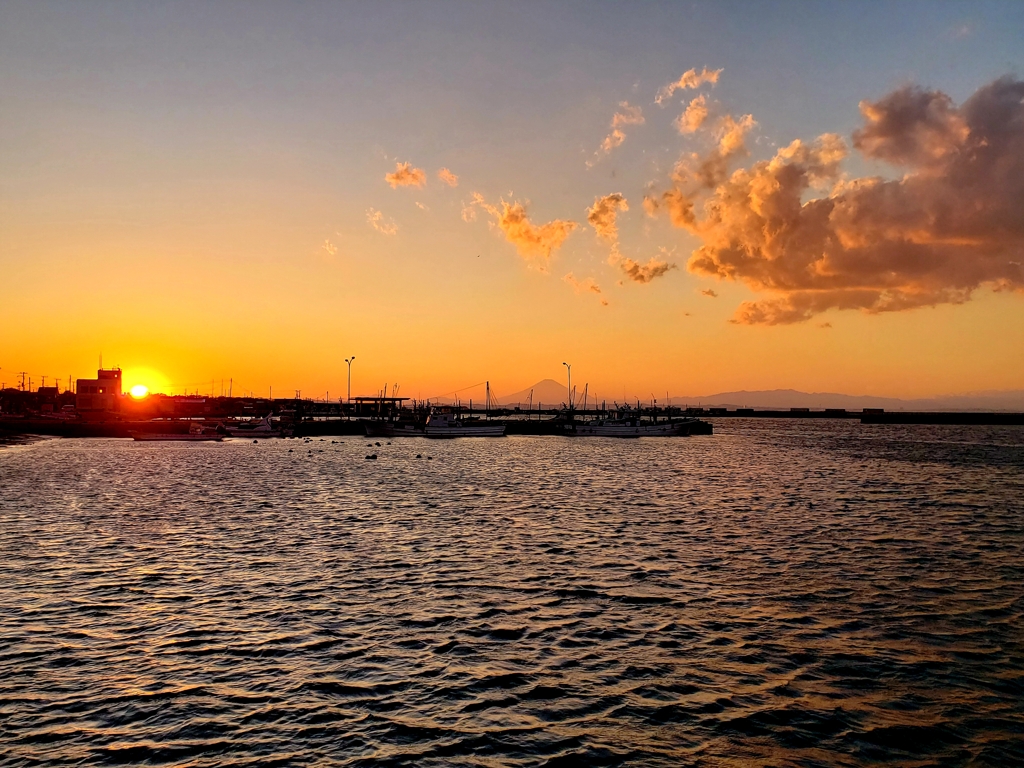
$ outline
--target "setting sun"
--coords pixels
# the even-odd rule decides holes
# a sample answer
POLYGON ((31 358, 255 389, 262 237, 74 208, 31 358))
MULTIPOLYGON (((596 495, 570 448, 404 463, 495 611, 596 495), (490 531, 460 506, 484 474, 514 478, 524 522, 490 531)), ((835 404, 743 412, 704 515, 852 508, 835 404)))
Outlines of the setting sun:
POLYGON ((138 384, 131 387, 130 392, 131 396, 137 399, 140 399, 145 397, 150 393, 146 385, 138 384))

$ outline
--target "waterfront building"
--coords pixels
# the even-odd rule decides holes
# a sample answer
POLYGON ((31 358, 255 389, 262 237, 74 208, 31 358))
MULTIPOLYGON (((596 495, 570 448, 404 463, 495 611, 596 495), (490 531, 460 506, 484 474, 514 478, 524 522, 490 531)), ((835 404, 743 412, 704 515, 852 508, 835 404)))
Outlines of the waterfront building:
POLYGON ((120 410, 122 395, 122 372, 120 368, 112 369, 98 369, 96 379, 77 379, 76 388, 76 407, 79 412, 111 412, 120 410))

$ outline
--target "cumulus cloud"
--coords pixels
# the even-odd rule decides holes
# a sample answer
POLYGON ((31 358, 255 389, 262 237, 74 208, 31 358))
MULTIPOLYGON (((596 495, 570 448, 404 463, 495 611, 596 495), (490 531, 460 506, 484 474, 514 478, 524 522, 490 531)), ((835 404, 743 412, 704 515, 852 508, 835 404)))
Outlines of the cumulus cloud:
POLYGON ((707 98, 702 94, 691 100, 686 109, 675 121, 675 125, 678 131, 682 134, 694 133, 703 126, 709 115, 709 108, 707 98))
POLYGON ((844 178, 840 166, 848 150, 843 138, 828 133, 809 143, 796 140, 770 158, 726 176, 676 175, 670 191, 650 198, 649 212, 668 211, 674 222, 701 237, 702 245, 692 254, 687 267, 696 274, 741 281, 769 297, 740 305, 733 322, 748 324, 798 323, 830 309, 855 309, 875 313, 966 302, 981 285, 1003 290, 1024 291, 1024 274, 1020 266, 1024 240, 1024 81, 1006 77, 983 86, 959 107, 943 92, 907 86, 875 102, 861 103, 864 126, 853 134, 853 146, 868 158, 894 165, 900 177, 844 178))
POLYGON ((395 171, 392 173, 385 174, 385 180, 394 189, 404 186, 422 187, 426 182, 426 173, 421 169, 412 167, 410 162, 405 163, 397 162, 395 171))
POLYGON ((385 218, 382 212, 371 207, 367 211, 367 223, 379 232, 385 235, 396 235, 398 228, 396 223, 392 220, 385 218))
POLYGON ((630 258, 623 259, 620 266, 624 274, 630 279, 641 284, 648 283, 655 279, 664 275, 670 270, 678 267, 674 264, 651 257, 646 264, 642 264, 630 258))
POLYGON ((571 286, 576 294, 591 292, 598 295, 603 306, 608 306, 608 301, 603 297, 602 290, 593 278, 587 278, 582 281, 577 280, 571 271, 563 277, 563 280, 571 286))
POLYGON ((744 138, 757 123, 749 113, 737 119, 727 114, 720 118, 708 131, 714 140, 713 146, 706 154, 694 153, 683 156, 675 166, 672 176, 673 186, 659 195, 646 195, 644 201, 645 212, 652 216, 664 209, 675 226, 693 230, 696 223, 695 197, 694 191, 713 189, 727 178, 730 164, 738 158, 749 155, 744 138))
MULTIPOLYGON (((483 210, 493 218, 492 225, 500 231, 508 242, 516 246, 517 251, 522 258, 541 271, 546 272, 552 255, 559 249, 565 240, 579 225, 573 221, 556 219, 541 225, 535 225, 530 222, 524 205, 518 202, 509 203, 501 199, 499 206, 490 205, 479 193, 474 193, 473 200, 469 207, 477 207, 483 210)), ((462 219, 469 221, 475 218, 475 211, 469 217, 464 206, 462 219)))
POLYGON ((705 83, 716 84, 723 69, 711 70, 705 67, 698 73, 695 68, 688 70, 676 81, 663 86, 658 92, 655 98, 655 103, 660 105, 669 99, 677 90, 694 89, 705 83))
POLYGON ((611 131, 602 142, 594 158, 587 163, 588 167, 592 167, 601 157, 606 155, 625 141, 626 134, 623 128, 629 125, 639 125, 645 122, 641 107, 629 105, 626 101, 620 103, 618 111, 614 114, 610 125, 611 131))
POLYGON ((459 177, 447 168, 441 168, 437 174, 439 179, 450 187, 457 187, 459 182, 459 177))

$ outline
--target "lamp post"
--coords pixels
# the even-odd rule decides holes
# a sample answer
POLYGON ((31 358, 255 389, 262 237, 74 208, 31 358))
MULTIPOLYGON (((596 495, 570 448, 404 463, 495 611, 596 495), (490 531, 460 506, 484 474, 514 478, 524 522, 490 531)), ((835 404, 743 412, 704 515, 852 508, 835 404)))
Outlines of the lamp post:
POLYGON ((348 394, 347 398, 347 402, 350 402, 351 398, 351 365, 355 358, 354 355, 349 358, 346 358, 345 361, 348 366, 348 388, 347 390, 348 394))
POLYGON ((563 361, 563 365, 567 367, 568 375, 567 396, 567 400, 570 411, 572 410, 573 405, 572 401, 571 378, 571 365, 563 361))

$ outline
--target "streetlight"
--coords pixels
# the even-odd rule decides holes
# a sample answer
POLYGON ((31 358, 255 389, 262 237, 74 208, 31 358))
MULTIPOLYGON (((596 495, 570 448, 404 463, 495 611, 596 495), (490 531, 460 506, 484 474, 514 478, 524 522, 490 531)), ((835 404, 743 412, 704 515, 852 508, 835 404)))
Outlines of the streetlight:
POLYGON ((563 361, 563 365, 567 367, 568 373, 568 382, 567 389, 568 395, 567 399, 570 411, 571 411, 573 405, 572 401, 571 378, 571 365, 563 361))
POLYGON ((345 361, 348 365, 348 394, 347 401, 350 402, 351 398, 351 365, 355 358, 354 355, 349 358, 346 358, 345 361))

